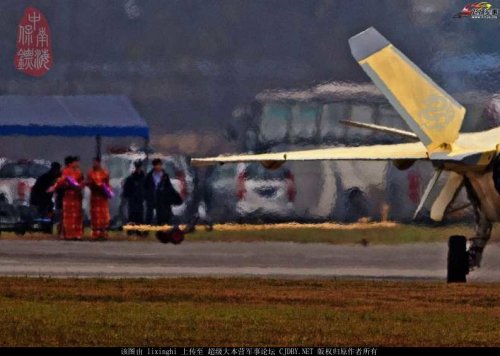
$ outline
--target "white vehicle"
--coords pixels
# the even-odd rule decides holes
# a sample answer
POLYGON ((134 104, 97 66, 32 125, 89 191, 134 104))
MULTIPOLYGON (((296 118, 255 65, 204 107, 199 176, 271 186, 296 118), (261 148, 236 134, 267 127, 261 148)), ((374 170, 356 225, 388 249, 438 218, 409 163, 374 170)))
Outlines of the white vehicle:
POLYGON ((4 160, 4 161, 0 169, 0 193, 8 204, 28 206, 31 190, 37 178, 48 171, 50 168, 50 162, 45 160, 4 160))
POLYGON ((237 213, 242 217, 258 217, 261 215, 267 215, 269 219, 276 219, 281 220, 289 217, 293 217, 294 209, 294 203, 296 192, 293 176, 288 169, 267 170, 261 164, 250 164, 243 168, 238 174, 238 178, 239 190, 238 195, 239 199, 236 208, 237 213))
MULTIPOLYGON (((113 220, 112 227, 123 224, 126 220, 126 204, 122 201, 121 196, 125 179, 134 171, 134 162, 139 160, 144 161, 147 155, 143 152, 129 152, 113 154, 106 154, 102 156, 102 160, 103 166, 110 172, 110 184, 116 197, 110 200, 110 213, 113 220)), ((147 167, 143 167, 146 175, 151 169, 151 163, 153 159, 158 158, 162 160, 163 166, 169 176, 173 186, 184 200, 181 205, 172 207, 173 214, 178 220, 183 218, 192 199, 192 193, 194 189, 193 175, 185 158, 181 156, 177 156, 156 154, 150 154, 148 158, 148 163, 147 167)))
POLYGON ((259 164, 248 164, 242 163, 237 165, 230 165, 217 167, 208 178, 207 186, 208 214, 217 221, 221 221, 245 219, 272 220, 290 220, 294 218, 295 212, 294 204, 296 193, 296 188, 293 174, 286 168, 281 168, 274 170, 266 170, 259 164))

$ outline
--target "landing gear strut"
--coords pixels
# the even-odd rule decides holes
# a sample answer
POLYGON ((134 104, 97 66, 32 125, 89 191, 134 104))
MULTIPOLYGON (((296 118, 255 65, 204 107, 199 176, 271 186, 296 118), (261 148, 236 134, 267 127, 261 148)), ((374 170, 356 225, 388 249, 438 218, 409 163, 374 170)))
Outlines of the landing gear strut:
POLYGON ((447 283, 462 283, 466 282, 466 276, 469 271, 469 258, 468 253, 466 250, 466 238, 463 236, 456 235, 449 238, 448 260, 447 271, 447 283))

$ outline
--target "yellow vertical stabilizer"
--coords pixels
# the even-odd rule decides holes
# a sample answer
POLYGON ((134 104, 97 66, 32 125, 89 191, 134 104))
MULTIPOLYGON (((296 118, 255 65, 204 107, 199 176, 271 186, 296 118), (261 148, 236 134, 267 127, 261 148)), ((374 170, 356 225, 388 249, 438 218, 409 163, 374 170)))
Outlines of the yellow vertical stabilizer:
POLYGON ((452 145, 458 137, 466 109, 456 101, 435 83, 403 54, 383 37, 380 33, 372 27, 349 39, 352 54, 375 84, 383 93, 430 152, 441 150, 447 151, 451 149, 452 145))

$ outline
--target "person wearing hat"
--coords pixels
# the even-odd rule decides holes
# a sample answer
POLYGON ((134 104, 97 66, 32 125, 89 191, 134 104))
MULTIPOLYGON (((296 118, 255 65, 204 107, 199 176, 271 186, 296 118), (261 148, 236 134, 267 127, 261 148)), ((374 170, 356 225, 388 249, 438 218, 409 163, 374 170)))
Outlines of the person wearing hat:
MULTIPOLYGON (((133 224, 144 224, 144 208, 145 190, 144 185, 145 179, 145 175, 142 167, 143 165, 142 161, 138 160, 133 163, 135 168, 132 174, 127 177, 124 183, 122 197, 126 201, 128 212, 128 223, 133 224)), ((130 234, 135 233, 139 234, 139 231, 129 231, 130 234)))

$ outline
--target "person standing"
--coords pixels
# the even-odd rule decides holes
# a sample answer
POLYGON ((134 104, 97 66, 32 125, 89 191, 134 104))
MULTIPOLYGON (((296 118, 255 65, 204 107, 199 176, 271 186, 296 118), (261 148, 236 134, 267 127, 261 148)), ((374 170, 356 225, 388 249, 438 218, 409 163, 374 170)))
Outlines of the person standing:
MULTIPOLYGON (((128 212, 128 223, 133 224, 144 224, 144 210, 145 188, 144 184, 145 178, 144 170, 142 169, 143 163, 139 160, 133 163, 135 168, 132 174, 127 177, 124 183, 122 198, 126 201, 128 212)), ((130 234, 139 233, 138 231, 129 231, 130 234)))
POLYGON ((208 193, 209 190, 207 186, 208 182, 208 178, 212 171, 212 167, 208 167, 206 168, 199 168, 194 170, 194 186, 191 203, 187 208, 188 222, 185 229, 186 233, 194 232, 196 229, 196 224, 201 220, 205 221, 207 231, 213 231, 213 225, 212 220, 209 214, 210 214, 211 199, 208 193), (204 217, 200 216, 200 209, 203 204, 205 208, 204 217))
POLYGON ((52 233, 54 221, 54 211, 53 192, 48 192, 49 188, 54 185, 57 180, 61 175, 61 165, 57 162, 53 162, 49 171, 38 177, 31 191, 30 198, 30 206, 35 207, 40 218, 47 219, 47 223, 43 223, 43 231, 47 233, 52 233))
POLYGON ((102 166, 100 157, 95 157, 93 161, 93 165, 88 174, 87 186, 90 188, 91 194, 90 204, 91 216, 92 239, 105 240, 107 237, 107 230, 110 221, 109 204, 109 200, 112 196, 112 192, 109 183, 109 173, 102 166))
POLYGON ((57 162, 53 162, 48 172, 45 173, 36 179, 35 183, 31 191, 30 198, 30 205, 36 208, 39 215, 43 217, 51 216, 54 210, 53 193, 47 191, 50 187, 54 185, 57 180, 61 175, 61 165, 57 162))
POLYGON ((63 227, 62 232, 64 239, 71 240, 81 240, 83 235, 83 219, 82 200, 83 196, 82 191, 84 187, 84 180, 83 175, 80 170, 79 162, 79 158, 75 156, 69 156, 65 158, 65 167, 62 172, 61 176, 51 188, 49 188, 48 192, 53 192, 64 187, 62 223, 63 227))
POLYGON ((146 216, 146 224, 153 224, 153 218, 156 213, 156 225, 163 225, 171 223, 172 214, 171 205, 178 205, 182 203, 182 199, 170 182, 170 178, 166 171, 163 168, 161 159, 154 159, 152 162, 153 168, 147 175, 145 179, 146 216))

